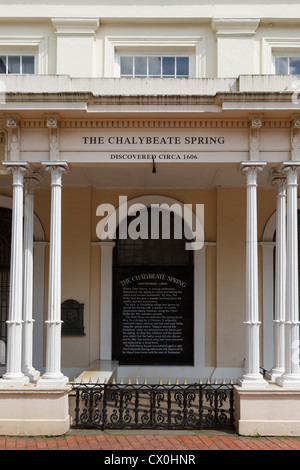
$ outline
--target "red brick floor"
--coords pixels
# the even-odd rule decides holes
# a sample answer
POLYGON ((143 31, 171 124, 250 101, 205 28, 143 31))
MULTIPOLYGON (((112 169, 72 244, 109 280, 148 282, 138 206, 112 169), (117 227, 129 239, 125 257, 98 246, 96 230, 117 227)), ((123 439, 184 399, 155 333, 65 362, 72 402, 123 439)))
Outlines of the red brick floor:
POLYGON ((178 453, 186 451, 217 450, 300 450, 300 437, 243 437, 228 433, 164 433, 138 433, 124 432, 120 433, 88 432, 82 432, 78 433, 72 433, 58 437, 12 437, 0 436, 0 450, 102 450, 107 452, 116 451, 175 451, 178 453))

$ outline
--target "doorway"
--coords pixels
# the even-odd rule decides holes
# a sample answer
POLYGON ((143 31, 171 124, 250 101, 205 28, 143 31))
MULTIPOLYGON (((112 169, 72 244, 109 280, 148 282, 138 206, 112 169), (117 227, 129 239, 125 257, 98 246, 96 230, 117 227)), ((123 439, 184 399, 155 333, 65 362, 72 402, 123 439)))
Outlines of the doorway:
MULTIPOLYGON (((120 238, 117 232, 116 243, 113 254, 113 292, 112 353, 113 359, 118 361, 120 365, 194 365, 194 260, 193 251, 186 250, 186 240, 184 236, 183 220, 171 213, 169 214, 170 228, 169 237, 164 239, 161 222, 157 238, 150 237, 153 232, 153 222, 150 208, 147 212, 148 221, 147 225, 148 229, 147 237, 135 239, 127 238, 120 238), (182 229, 180 239, 176 229, 180 224, 182 229)), ((134 219, 128 216, 127 222, 128 228, 134 219)))

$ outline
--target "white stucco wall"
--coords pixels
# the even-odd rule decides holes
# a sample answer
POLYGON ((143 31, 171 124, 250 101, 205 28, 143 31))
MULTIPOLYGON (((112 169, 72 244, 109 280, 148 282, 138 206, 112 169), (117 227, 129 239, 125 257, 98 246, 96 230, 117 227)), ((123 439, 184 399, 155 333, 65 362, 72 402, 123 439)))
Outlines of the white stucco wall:
POLYGON ((57 1, 40 3, 33 1, 18 0, 18 5, 0 2, 0 53, 35 53, 38 57, 38 74, 67 74, 73 77, 111 77, 115 75, 115 56, 122 51, 162 53, 180 52, 184 51, 192 56, 193 77, 236 77, 244 74, 273 73, 272 52, 291 50, 296 53, 300 52, 300 4, 293 0, 286 2, 283 9, 280 1, 269 1, 255 5, 248 1, 231 4, 224 1, 200 3, 157 0, 153 2, 143 0, 135 5, 114 0, 110 2, 89 0, 86 4, 75 0, 66 2, 62 5, 57 1))

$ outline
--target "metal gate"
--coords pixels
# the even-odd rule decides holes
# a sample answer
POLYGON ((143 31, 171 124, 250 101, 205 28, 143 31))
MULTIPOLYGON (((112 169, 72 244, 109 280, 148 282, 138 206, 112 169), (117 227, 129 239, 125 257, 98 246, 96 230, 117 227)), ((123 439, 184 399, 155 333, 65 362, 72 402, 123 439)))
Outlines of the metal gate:
POLYGON ((200 384, 166 385, 130 384, 126 385, 120 384, 73 384, 72 391, 70 395, 70 410, 73 428, 125 429, 192 429, 233 427, 234 422, 234 397, 232 384, 200 384))

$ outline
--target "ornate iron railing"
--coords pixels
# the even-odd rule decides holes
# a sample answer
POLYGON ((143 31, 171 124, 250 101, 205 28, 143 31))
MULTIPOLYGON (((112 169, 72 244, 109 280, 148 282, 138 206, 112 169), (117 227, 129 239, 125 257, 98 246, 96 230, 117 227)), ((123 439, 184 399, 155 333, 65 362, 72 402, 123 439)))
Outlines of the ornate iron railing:
POLYGON ((70 408, 72 422, 71 426, 75 428, 124 429, 200 429, 208 427, 224 427, 233 426, 234 418, 234 397, 232 384, 199 384, 181 385, 115 384, 111 383, 105 384, 78 384, 74 383, 70 395, 70 408))

